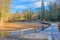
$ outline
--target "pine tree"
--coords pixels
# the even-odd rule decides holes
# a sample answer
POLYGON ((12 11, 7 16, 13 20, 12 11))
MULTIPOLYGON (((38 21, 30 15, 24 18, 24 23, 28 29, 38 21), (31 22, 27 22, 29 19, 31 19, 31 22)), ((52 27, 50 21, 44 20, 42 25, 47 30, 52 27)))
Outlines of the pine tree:
POLYGON ((49 19, 51 22, 52 16, 52 2, 50 2, 49 5, 49 19))
POLYGON ((49 13, 49 17, 50 21, 53 20, 51 21, 56 21, 58 16, 58 12, 57 14, 58 10, 57 12, 58 6, 57 8, 57 3, 55 2, 51 3, 53 2, 50 2, 49 7, 50 12, 49 13))
POLYGON ((44 19, 45 9, 44 0, 42 0, 41 7, 41 19, 43 20, 44 19))
POLYGON ((27 20, 27 12, 28 14, 27 10, 23 10, 23 12, 22 12, 24 16, 24 19, 27 20))
POLYGON ((17 11, 13 16, 13 20, 19 20, 20 18, 19 12, 17 11))
POLYGON ((60 22, 60 5, 58 5, 58 19, 60 22))
POLYGON ((55 1, 52 6, 52 15, 53 21, 56 21, 58 16, 58 14, 57 11, 58 13, 57 8, 58 10, 57 4, 55 1))

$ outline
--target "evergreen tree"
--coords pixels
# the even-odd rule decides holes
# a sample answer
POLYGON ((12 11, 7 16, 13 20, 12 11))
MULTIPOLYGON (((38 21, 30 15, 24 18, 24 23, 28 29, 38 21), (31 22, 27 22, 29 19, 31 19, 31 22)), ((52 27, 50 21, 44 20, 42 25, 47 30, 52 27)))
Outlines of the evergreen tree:
POLYGON ((57 4, 55 1, 52 6, 52 14, 53 16, 52 17, 54 21, 56 21, 58 16, 57 9, 58 9, 57 4))
POLYGON ((25 20, 31 20, 32 18, 33 12, 30 8, 30 10, 25 10, 22 12, 24 15, 25 20))
POLYGON ((31 20, 32 18, 32 16, 34 12, 30 9, 28 13, 28 19, 31 20))
POLYGON ((57 12, 58 6, 57 8, 57 3, 55 2, 51 3, 53 2, 50 2, 49 7, 50 12, 49 13, 49 17, 50 21, 53 20, 51 21, 56 21, 58 16, 58 12, 57 14, 58 10, 57 12))
POLYGON ((13 16, 14 21, 15 20, 19 20, 20 18, 19 12, 17 11, 13 16))
POLYGON ((43 20, 44 19, 45 9, 44 0, 42 0, 41 7, 41 19, 43 20))
POLYGON ((49 10, 46 10, 44 16, 45 20, 49 20, 49 10))
POLYGON ((58 5, 58 19, 60 22, 60 5, 58 5))
POLYGON ((27 10, 23 10, 23 12, 22 12, 24 16, 25 20, 27 20, 27 16, 28 12, 27 10))
POLYGON ((52 2, 50 2, 49 5, 49 19, 51 22, 52 16, 52 2))

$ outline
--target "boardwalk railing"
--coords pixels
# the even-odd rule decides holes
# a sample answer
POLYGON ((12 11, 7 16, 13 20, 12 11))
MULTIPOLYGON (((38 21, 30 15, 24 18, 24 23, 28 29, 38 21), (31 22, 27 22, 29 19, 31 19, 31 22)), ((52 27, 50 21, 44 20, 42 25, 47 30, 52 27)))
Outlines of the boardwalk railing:
POLYGON ((42 28, 42 24, 38 23, 5 23, 4 25, 0 25, 1 29, 0 27, 1 36, 3 37, 5 32, 9 32, 8 33, 12 31, 19 30, 20 30, 20 36, 24 35, 22 34, 22 30, 27 29, 31 30, 32 29, 36 32, 38 31, 35 31, 39 28, 42 28))

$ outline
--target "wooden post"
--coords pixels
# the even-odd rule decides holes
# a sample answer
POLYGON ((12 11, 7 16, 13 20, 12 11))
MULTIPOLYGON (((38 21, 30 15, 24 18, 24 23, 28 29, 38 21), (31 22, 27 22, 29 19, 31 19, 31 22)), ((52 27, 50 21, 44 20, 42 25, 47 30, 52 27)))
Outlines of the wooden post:
POLYGON ((58 29, 60 33, 60 21, 58 24, 58 29))
POLYGON ((37 32, 37 28, 35 26, 34 31, 35 29, 35 34, 37 32))
POLYGON ((1 37, 4 37, 4 32, 1 32, 1 37))
POLYGON ((20 38, 22 35, 22 30, 20 30, 20 38))
POLYGON ((8 32, 8 31, 4 33, 5 36, 9 36, 11 32, 8 32))

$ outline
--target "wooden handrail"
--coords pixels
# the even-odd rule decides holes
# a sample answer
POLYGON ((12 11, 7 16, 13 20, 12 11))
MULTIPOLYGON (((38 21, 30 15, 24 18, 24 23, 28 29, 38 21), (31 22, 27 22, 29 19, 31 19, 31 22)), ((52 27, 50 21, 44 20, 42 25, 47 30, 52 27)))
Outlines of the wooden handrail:
POLYGON ((20 30, 26 29, 27 29, 31 28, 35 30, 36 33, 36 30, 39 28, 37 27, 41 27, 43 26, 39 24, 41 23, 25 23, 27 24, 23 23, 5 23, 4 25, 0 25, 1 28, 0 29, 1 32, 12 31, 19 30, 21 31, 20 35, 23 35, 21 33, 23 32, 20 30))

